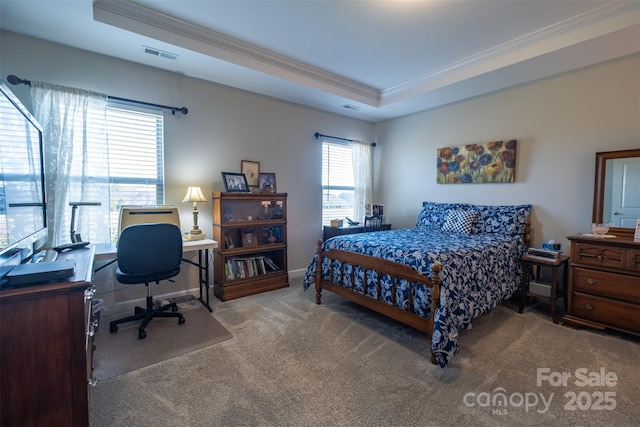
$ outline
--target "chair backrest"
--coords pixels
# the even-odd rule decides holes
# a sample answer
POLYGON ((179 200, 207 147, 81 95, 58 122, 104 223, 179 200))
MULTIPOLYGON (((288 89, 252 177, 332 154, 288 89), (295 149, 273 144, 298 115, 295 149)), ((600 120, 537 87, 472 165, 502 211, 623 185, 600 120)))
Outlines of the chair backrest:
POLYGON ((176 207, 166 205, 168 206, 123 206, 120 208, 119 219, 119 236, 126 227, 134 224, 153 223, 168 223, 176 225, 179 229, 181 227, 179 214, 176 207))
POLYGON ((182 260, 183 246, 181 231, 176 225, 167 223, 147 223, 130 225, 123 229, 120 236, 117 249, 118 269, 126 275, 146 275, 179 269, 182 260))
POLYGON ((382 228, 382 217, 378 215, 375 215, 371 216, 365 216, 364 225, 364 230, 365 232, 372 231, 380 231, 382 228))

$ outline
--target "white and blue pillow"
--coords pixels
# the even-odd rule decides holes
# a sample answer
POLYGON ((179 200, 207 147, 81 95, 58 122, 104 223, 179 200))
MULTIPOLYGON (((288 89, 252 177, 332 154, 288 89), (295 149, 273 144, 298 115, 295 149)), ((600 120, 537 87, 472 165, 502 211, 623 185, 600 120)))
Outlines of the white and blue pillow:
POLYGON ((445 222, 442 228, 443 231, 464 234, 471 234, 475 222, 478 215, 478 211, 470 210, 465 211, 461 210, 453 209, 448 211, 445 222))

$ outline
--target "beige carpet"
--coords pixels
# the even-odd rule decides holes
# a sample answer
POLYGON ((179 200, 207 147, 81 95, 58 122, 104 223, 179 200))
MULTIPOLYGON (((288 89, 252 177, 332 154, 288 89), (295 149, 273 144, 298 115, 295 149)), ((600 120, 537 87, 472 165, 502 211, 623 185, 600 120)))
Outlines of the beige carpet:
POLYGON ((179 311, 183 313, 186 321, 181 326, 175 318, 159 318, 152 320, 146 329, 147 337, 142 340, 138 339, 139 321, 118 325, 118 331, 113 334, 109 332, 109 322, 112 317, 101 316, 99 331, 95 336, 94 369, 94 378, 99 381, 130 372, 148 366, 206 347, 219 343, 232 337, 228 330, 221 325, 198 301, 194 301, 179 304, 179 311))
POLYGON ((90 390, 90 421, 92 426, 288 426, 400 427, 405 426, 582 426, 636 427, 640 418, 640 345, 637 339, 587 330, 577 330, 551 323, 547 304, 528 305, 523 315, 504 305, 474 321, 474 328, 460 333, 461 351, 445 373, 429 363, 428 342, 423 334, 327 293, 321 306, 315 304, 315 292, 302 290, 299 281, 292 280, 291 287, 222 303, 213 299, 213 315, 234 335, 233 339, 101 382, 90 390), (578 385, 575 374, 580 368, 599 376, 602 369, 617 376, 616 385, 578 385), (537 385, 538 368, 554 373, 571 373, 566 385, 550 385, 547 380, 537 385), (501 406, 500 393, 511 399, 501 406))

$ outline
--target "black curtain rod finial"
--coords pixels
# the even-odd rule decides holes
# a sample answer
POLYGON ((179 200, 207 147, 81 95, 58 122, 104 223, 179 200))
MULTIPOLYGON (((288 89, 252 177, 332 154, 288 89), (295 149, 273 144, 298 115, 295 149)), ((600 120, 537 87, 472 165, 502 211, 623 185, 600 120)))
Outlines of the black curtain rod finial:
POLYGON ((18 77, 14 75, 8 75, 7 77, 7 81, 12 84, 15 85, 24 84, 30 87, 31 83, 29 80, 21 79, 18 77))

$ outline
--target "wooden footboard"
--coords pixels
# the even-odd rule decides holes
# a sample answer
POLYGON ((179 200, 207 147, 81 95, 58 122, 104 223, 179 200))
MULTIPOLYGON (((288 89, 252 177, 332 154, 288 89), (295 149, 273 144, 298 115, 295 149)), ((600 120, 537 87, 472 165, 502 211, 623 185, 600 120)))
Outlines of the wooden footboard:
MULTIPOLYGON (((321 305, 321 290, 325 289, 368 308, 429 334, 429 338, 433 335, 435 312, 439 306, 440 296, 440 278, 441 264, 435 263, 432 268, 434 276, 430 279, 409 266, 372 256, 334 249, 322 250, 322 240, 318 240, 318 246, 315 278, 316 294, 316 303, 321 305), (430 315, 428 319, 420 316, 413 311, 413 292, 408 292, 408 299, 405 310, 395 306, 396 288, 400 279, 404 279, 411 283, 419 283, 431 289, 431 298, 430 315), (370 296, 354 289, 354 274, 355 268, 351 268, 351 273, 345 273, 344 264, 361 267, 364 271, 373 271, 377 273, 377 285, 376 295, 370 296), (334 263, 331 263, 331 271, 329 277, 334 277, 338 274, 340 285, 322 278, 322 265, 324 259, 334 260, 340 263, 339 272, 333 272, 334 263), (381 278, 384 273, 392 277, 392 305, 381 300, 381 278), (351 284, 347 287, 342 285, 345 279, 351 284)), ((438 364, 432 351, 431 359, 432 363, 438 364)))

